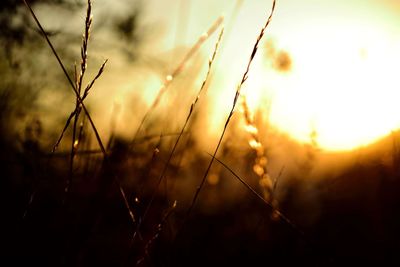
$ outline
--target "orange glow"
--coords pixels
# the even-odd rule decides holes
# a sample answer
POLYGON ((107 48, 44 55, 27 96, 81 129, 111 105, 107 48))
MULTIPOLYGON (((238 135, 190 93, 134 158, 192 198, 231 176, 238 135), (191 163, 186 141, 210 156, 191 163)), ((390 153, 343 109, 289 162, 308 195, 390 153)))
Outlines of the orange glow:
MULTIPOLYGON (((248 79, 242 89, 250 108, 253 112, 259 109, 267 115, 272 126, 301 143, 315 142, 321 149, 332 151, 350 150, 368 145, 389 134, 400 127, 400 106, 397 102, 400 98, 399 77, 398 73, 400 61, 400 3, 395 0, 340 0, 330 1, 302 0, 298 1, 280 0, 277 4, 276 13, 251 67, 248 79)), ((217 137, 220 133, 233 100, 234 94, 249 57, 256 38, 270 9, 272 1, 247 0, 235 11, 236 1, 226 0, 216 1, 206 0, 204 1, 191 1, 190 15, 196 10, 196 16, 187 16, 184 21, 171 20, 173 10, 178 10, 177 4, 170 1, 149 1, 148 11, 154 10, 158 12, 148 14, 148 20, 161 22, 165 28, 163 39, 158 48, 152 47, 156 51, 166 51, 179 47, 190 47, 216 18, 223 14, 225 15, 226 34, 214 72, 212 84, 207 93, 209 101, 208 134, 217 137), (177 35, 178 23, 185 23, 189 26, 187 32, 177 35), (159 13, 160 7, 152 9, 152 5, 161 5, 171 12, 159 13), (176 35, 185 36, 182 40, 177 40, 176 35)), ((148 85, 142 96, 147 104, 153 101, 162 82, 157 76, 147 80, 148 85)), ((201 48, 202 55, 209 55, 217 36, 213 35, 201 48)), ((175 65, 180 60, 174 57, 170 65, 175 65)))
MULTIPOLYGON (((271 96, 270 119, 272 124, 301 142, 309 142, 311 133, 315 131, 315 140, 321 148, 329 150, 347 150, 369 144, 399 128, 400 121, 398 100, 400 96, 399 86, 400 32, 395 26, 400 24, 400 19, 395 18, 389 8, 385 8, 376 1, 367 1, 368 5, 350 5, 341 1, 336 2, 320 8, 319 12, 308 14, 290 27, 279 30, 281 18, 277 15, 279 22, 275 22, 274 38, 270 40, 276 48, 287 51, 293 65, 290 71, 284 72, 274 67, 274 59, 268 51, 268 43, 264 47, 264 59, 259 59, 258 66, 254 68, 247 85, 246 95, 250 108, 263 108, 263 96, 267 95, 271 96), (366 10, 360 11, 361 6, 366 10)), ((313 5, 305 5, 304 13, 313 5)), ((281 7, 281 13, 284 13, 285 6, 281 7)))
MULTIPOLYGON (((400 127, 400 109, 397 103, 400 96, 398 72, 400 61, 400 19, 397 13, 399 4, 392 1, 369 0, 365 1, 319 1, 305 0, 303 1, 279 1, 274 20, 267 32, 266 39, 253 64, 247 81, 242 92, 246 96, 249 107, 254 111, 260 109, 268 113, 269 119, 273 126, 302 143, 309 143, 311 139, 322 149, 333 151, 351 150, 374 142, 400 127)), ((214 110, 210 120, 212 132, 218 133, 223 122, 241 73, 243 72, 256 36, 268 9, 268 3, 263 4, 255 1, 246 1, 234 25, 234 30, 226 44, 220 70, 217 76, 218 92, 210 92, 214 102, 214 110)))

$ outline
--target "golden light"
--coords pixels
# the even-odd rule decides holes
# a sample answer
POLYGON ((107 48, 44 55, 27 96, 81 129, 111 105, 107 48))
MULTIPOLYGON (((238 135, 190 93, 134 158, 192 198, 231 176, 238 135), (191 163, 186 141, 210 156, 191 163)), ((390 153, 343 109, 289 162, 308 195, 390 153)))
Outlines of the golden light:
POLYGON ((317 1, 289 1, 282 1, 275 16, 275 20, 270 30, 269 39, 263 47, 262 52, 254 66, 244 92, 252 109, 264 108, 270 104, 270 123, 300 142, 310 142, 310 136, 314 131, 317 144, 324 150, 349 150, 372 143, 400 127, 400 74, 400 15, 387 1, 365 1, 324 1, 323 5, 317 1))
MULTIPOLYGON (((301 143, 315 142, 322 149, 332 151, 350 150, 370 144, 389 134, 400 127, 400 74, 400 2, 396 0, 337 0, 333 1, 305 0, 292 1, 286 0, 278 0, 273 20, 268 29, 249 73, 249 78, 241 90, 253 112, 259 109, 267 115, 270 122, 275 128, 301 143)), ((162 22, 164 29, 164 41, 158 45, 159 52, 172 50, 177 47, 190 47, 217 17, 224 13, 226 31, 217 60, 211 87, 206 94, 210 104, 208 121, 209 135, 218 138, 232 103, 235 91, 245 68, 256 38, 270 10, 272 1, 247 0, 242 2, 239 10, 235 10, 237 1, 219 0, 190 1, 190 9, 186 13, 195 15, 172 20, 169 12, 159 13, 160 8, 151 8, 152 5, 162 5, 167 11, 179 10, 177 2, 167 1, 150 1, 148 11, 156 10, 148 15, 148 20, 162 22), (181 33, 180 22, 189 25, 185 33, 181 33), (181 41, 177 36, 184 36, 181 41)), ((157 76, 145 81, 149 84, 144 91, 143 97, 148 106, 153 101, 163 81, 157 76)), ((206 57, 210 56, 216 37, 216 33, 203 45, 201 53, 206 57)), ((172 58, 171 68, 179 62, 180 58, 172 58)), ((199 72, 197 79, 201 80, 203 72, 199 72)))

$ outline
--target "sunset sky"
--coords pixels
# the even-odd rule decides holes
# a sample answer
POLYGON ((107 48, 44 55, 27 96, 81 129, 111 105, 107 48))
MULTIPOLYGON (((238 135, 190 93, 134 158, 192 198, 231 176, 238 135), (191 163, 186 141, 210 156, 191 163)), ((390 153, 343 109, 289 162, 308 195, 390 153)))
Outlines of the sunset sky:
MULTIPOLYGON (((323 148, 331 150, 345 150, 368 144, 400 127, 399 105, 396 103, 399 98, 400 30, 400 3, 396 1, 359 0, 347 1, 317 1, 313 0, 293 1, 278 1, 275 14, 244 90, 251 107, 264 109, 271 102, 270 119, 274 125, 299 141, 308 142, 313 131, 317 133, 317 143, 323 148), (283 53, 288 55, 291 63, 290 68, 284 71, 277 70, 273 63, 283 53)), ((220 110, 230 105, 229 96, 233 97, 233 93, 244 69, 257 35, 268 15, 272 1, 242 1, 239 9, 235 10, 236 1, 187 1, 186 6, 178 7, 181 1, 151 1, 148 6, 154 18, 167 22, 166 32, 185 31, 184 33, 166 34, 165 47, 176 45, 176 36, 184 37, 181 43, 188 44, 220 14, 225 14, 228 31, 215 81, 219 87, 209 91, 216 101, 214 108, 220 110), (178 20, 182 7, 187 9, 187 15, 178 20), (176 25, 185 22, 185 27, 176 25), (236 10, 238 17, 232 18, 236 10)), ((223 117, 214 116, 214 121, 223 121, 223 117)))
MULTIPOLYGON (((319 147, 328 150, 348 150, 367 145, 389 134, 400 126, 399 84, 400 52, 400 2, 395 0, 340 0, 332 1, 302 0, 296 1, 278 0, 273 20, 268 28, 243 90, 252 110, 262 109, 275 128, 300 142, 309 143, 312 132, 319 147)), ((272 1, 246 0, 201 0, 151 0, 143 1, 142 30, 148 37, 143 49, 144 53, 167 60, 166 68, 171 71, 178 63, 184 53, 219 16, 224 15, 225 34, 216 62, 207 98, 210 102, 207 125, 210 134, 218 137, 231 105, 235 90, 245 69, 250 54, 259 32, 270 12, 272 1)), ((110 59, 108 69, 98 87, 112 84, 116 91, 98 89, 90 101, 98 101, 98 109, 104 112, 104 106, 109 107, 116 103, 128 107, 127 97, 138 87, 144 88, 140 93, 148 106, 153 101, 165 77, 156 72, 138 73, 138 69, 121 61, 119 55, 107 50, 113 46, 101 45, 102 40, 115 38, 95 27, 93 34, 95 39, 91 56, 110 59)), ((111 2, 104 0, 96 0, 94 7, 94 25, 99 24, 111 13, 124 14, 129 6, 129 1, 111 2)), ((62 14, 50 12, 45 7, 37 10, 45 25, 59 26, 65 23, 62 14)), ((218 30, 201 47, 200 54, 205 58, 210 56, 218 34, 218 30)), ((130 114, 121 116, 121 131, 130 132, 136 127, 131 122, 140 118, 128 118, 130 114), (129 119, 129 124, 123 123, 129 119)), ((83 14, 69 21, 67 29, 81 29, 83 14)), ((200 83, 207 66, 206 60, 197 76, 195 86, 200 83)))

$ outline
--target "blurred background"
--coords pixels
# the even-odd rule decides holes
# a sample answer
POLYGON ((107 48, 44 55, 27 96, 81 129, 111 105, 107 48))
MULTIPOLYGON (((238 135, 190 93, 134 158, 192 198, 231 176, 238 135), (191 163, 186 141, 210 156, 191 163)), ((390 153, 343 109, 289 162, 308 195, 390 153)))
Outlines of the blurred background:
MULTIPOLYGON (((2 252, 11 262, 59 266, 148 266, 254 264, 259 262, 285 264, 299 263, 320 266, 337 266, 353 261, 358 264, 398 262, 399 232, 399 115, 400 4, 397 0, 277 1, 275 12, 250 68, 249 75, 217 156, 223 163, 214 161, 189 219, 185 214, 203 177, 222 132, 239 85, 258 36, 271 11, 272 1, 240 0, 147 0, 94 1, 84 86, 92 81, 104 61, 109 60, 84 102, 104 144, 109 160, 104 162, 96 137, 84 112, 70 122, 56 150, 52 151, 71 113, 76 107, 76 96, 23 1, 8 0, 1 3, 0 100, 0 152, 4 248, 2 252), (219 48, 196 106, 181 137, 180 132, 203 83, 216 43, 219 48), (249 186, 272 205, 272 209, 249 190, 249 186), (225 32, 219 42, 218 35, 223 27, 225 32), (233 172, 248 184, 243 185, 233 172), (132 221, 127 206, 134 215, 132 221)), ((29 2, 71 77, 80 72, 82 40, 88 3, 82 0, 33 0, 29 2)))

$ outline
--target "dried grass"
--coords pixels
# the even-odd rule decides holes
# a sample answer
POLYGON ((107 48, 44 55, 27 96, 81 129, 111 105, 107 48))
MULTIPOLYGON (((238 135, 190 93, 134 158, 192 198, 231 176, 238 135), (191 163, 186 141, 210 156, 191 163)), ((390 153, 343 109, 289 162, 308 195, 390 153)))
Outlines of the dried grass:
POLYGON ((259 44, 265 33, 266 29, 270 23, 275 10, 276 1, 274 0, 272 6, 270 14, 256 41, 251 54, 245 71, 243 75, 240 83, 236 90, 234 98, 232 107, 224 126, 223 130, 221 134, 217 145, 215 149, 212 157, 205 172, 200 184, 197 188, 190 205, 188 209, 185 221, 189 217, 194 206, 207 178, 213 164, 215 158, 221 145, 226 131, 228 127, 230 121, 234 113, 236 106, 238 100, 241 92, 241 89, 246 80, 247 80, 249 71, 250 71, 250 67, 257 52, 259 44))

